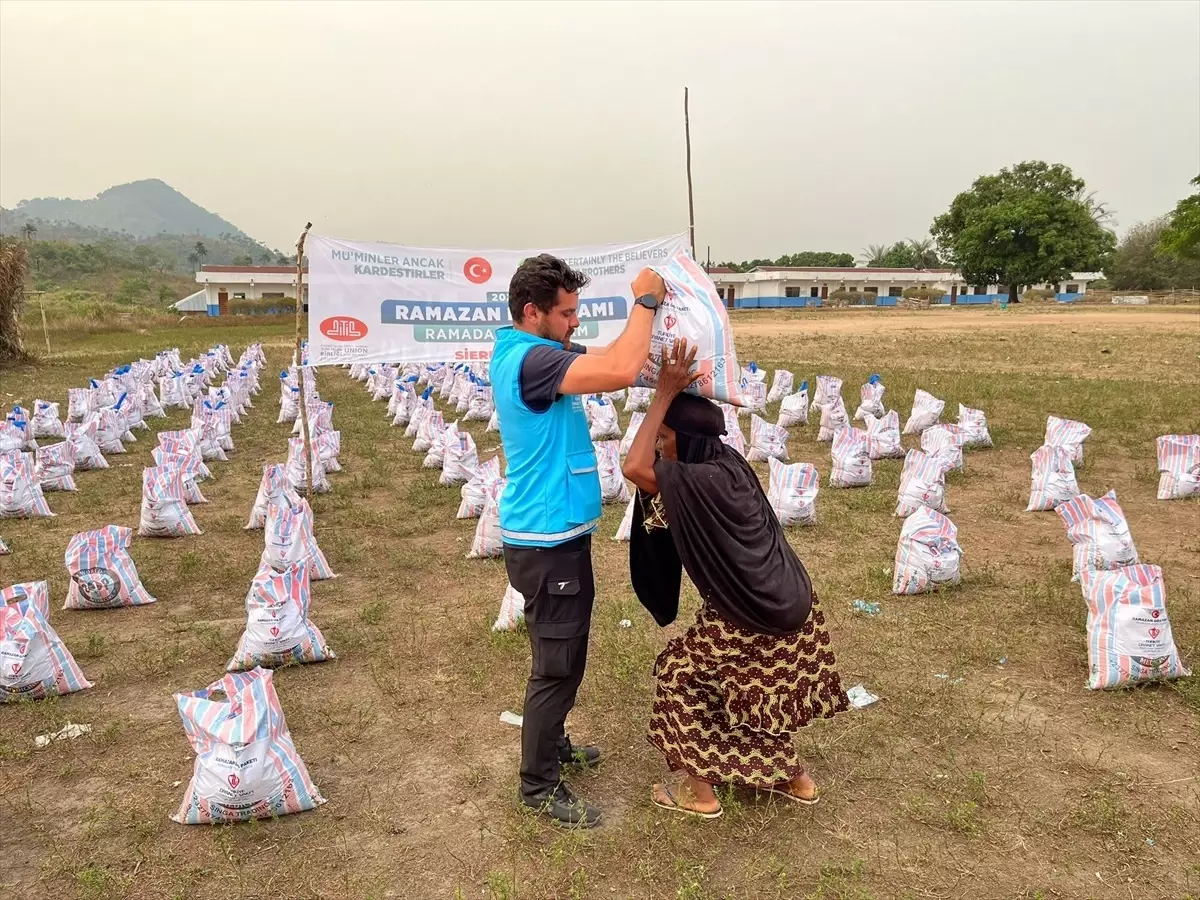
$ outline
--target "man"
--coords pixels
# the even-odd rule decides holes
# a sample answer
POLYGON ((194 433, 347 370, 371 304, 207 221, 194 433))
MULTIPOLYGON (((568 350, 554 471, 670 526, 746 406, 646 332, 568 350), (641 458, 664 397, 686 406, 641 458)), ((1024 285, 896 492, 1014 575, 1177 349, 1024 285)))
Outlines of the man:
POLYGON ((623 333, 607 348, 586 348, 570 341, 578 323, 579 292, 588 282, 587 277, 548 253, 524 260, 510 282, 509 305, 513 326, 497 329, 490 373, 506 459, 507 484, 499 508, 506 566, 511 585, 525 596, 525 617, 531 641, 532 665, 524 706, 520 801, 568 827, 592 827, 600 823, 601 811, 575 797, 561 778, 560 766, 576 763, 592 768, 600 761, 598 747, 573 747, 563 728, 584 673, 594 592, 590 537, 601 515, 601 490, 582 395, 632 386, 648 356, 655 310, 666 295, 662 278, 644 268, 633 282, 634 305, 623 333))

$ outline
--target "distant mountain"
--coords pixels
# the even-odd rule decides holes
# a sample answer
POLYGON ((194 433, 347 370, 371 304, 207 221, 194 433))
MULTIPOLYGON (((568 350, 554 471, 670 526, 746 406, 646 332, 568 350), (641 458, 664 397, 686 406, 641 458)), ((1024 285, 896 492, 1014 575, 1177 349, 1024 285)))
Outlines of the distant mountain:
POLYGON ((70 223, 88 228, 127 234, 136 238, 148 238, 163 234, 196 235, 213 238, 225 235, 249 239, 246 234, 221 217, 201 207, 160 179, 147 179, 109 188, 92 199, 40 198, 22 201, 12 210, 0 209, 0 232, 11 234, 17 232, 27 222, 58 224, 70 223))

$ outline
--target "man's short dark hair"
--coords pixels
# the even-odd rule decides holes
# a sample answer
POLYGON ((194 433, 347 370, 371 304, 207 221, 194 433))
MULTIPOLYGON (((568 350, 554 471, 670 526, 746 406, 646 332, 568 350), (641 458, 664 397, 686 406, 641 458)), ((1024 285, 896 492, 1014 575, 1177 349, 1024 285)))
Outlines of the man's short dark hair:
POLYGON ((569 293, 577 293, 590 282, 588 276, 572 268, 565 262, 552 255, 544 253, 523 261, 511 279, 509 291, 509 303, 510 313, 514 322, 523 322, 525 304, 531 303, 545 314, 549 312, 557 305, 559 288, 569 293))

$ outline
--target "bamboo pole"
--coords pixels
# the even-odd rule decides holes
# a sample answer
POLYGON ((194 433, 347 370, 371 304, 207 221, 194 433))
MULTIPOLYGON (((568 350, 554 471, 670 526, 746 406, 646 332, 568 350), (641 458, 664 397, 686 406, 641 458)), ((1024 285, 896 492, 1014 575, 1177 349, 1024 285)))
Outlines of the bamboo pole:
POLYGON ((297 279, 294 363, 297 367, 299 386, 299 406, 306 473, 306 493, 311 497, 315 496, 312 480, 313 474, 311 438, 309 430, 302 349, 302 335, 301 324, 304 302, 303 279, 304 247, 307 235, 312 224, 308 222, 302 232, 297 243, 297 279))
POLYGON ((692 173, 691 166, 690 122, 689 113, 689 91, 685 85, 684 97, 685 137, 689 216, 689 232, 691 249, 693 260, 696 256, 692 173))

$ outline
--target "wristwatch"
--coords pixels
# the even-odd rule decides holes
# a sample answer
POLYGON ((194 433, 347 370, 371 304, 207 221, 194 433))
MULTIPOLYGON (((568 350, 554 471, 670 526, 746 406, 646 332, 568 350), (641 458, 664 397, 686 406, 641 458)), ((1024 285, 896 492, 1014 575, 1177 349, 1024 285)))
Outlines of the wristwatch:
POLYGON ((639 305, 655 312, 659 304, 658 298, 652 294, 647 293, 636 298, 635 305, 639 305))

